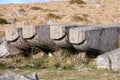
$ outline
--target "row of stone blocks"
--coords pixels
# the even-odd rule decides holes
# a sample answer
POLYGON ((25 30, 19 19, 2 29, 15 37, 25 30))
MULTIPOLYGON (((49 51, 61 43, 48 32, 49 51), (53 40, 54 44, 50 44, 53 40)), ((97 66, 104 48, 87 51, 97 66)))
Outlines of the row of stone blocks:
POLYGON ((79 25, 73 26, 75 25, 70 26, 65 25, 57 26, 51 26, 50 29, 50 36, 52 40, 54 40, 55 43, 61 47, 65 48, 69 48, 71 47, 76 49, 80 51, 91 51, 91 50, 95 51, 106 52, 110 51, 114 49, 117 49, 119 47, 120 35, 120 25, 118 24, 116 25, 79 25))
POLYGON ((83 51, 94 51, 107 52, 112 50, 115 49, 119 48, 119 40, 120 27, 119 23, 118 25, 54 25, 50 26, 46 25, 28 26, 18 27, 11 28, 7 28, 5 31, 5 40, 1 45, 2 49, 0 53, 1 57, 3 54, 1 54, 7 51, 4 48, 8 49, 8 51, 11 53, 15 53, 28 48, 32 46, 36 46, 40 48, 53 50, 58 46, 62 48, 71 49, 75 48, 76 50, 83 51), (5 45, 7 46, 3 48, 3 46, 5 45), (9 49, 7 48, 11 48, 9 49))
POLYGON ((2 44, 1 42, 0 49, 0 57, 7 57, 8 55, 12 55, 21 53, 30 49, 32 48, 30 47, 35 47, 39 48, 45 52, 48 53, 52 51, 56 51, 60 48, 65 48, 71 50, 86 51, 84 52, 94 51, 102 53, 114 50, 115 49, 119 48, 120 44, 120 24, 116 24, 100 25, 62 25, 58 24, 60 25, 45 25, 27 26, 17 27, 11 28, 7 28, 5 31, 5 39, 2 44))

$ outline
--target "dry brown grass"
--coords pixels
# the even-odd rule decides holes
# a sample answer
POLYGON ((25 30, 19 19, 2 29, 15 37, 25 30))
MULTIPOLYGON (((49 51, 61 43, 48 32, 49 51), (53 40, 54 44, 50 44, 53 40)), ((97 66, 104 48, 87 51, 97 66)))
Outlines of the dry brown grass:
POLYGON ((70 4, 75 4, 73 3, 80 4, 84 4, 86 3, 82 0, 70 0, 70 4))
POLYGON ((78 22, 80 21, 85 22, 86 22, 87 24, 88 20, 86 17, 82 16, 80 16, 74 15, 72 18, 73 21, 78 22))
POLYGON ((61 19, 61 17, 57 15, 52 13, 48 13, 46 16, 46 19, 50 20, 51 19, 61 19))
POLYGON ((40 7, 32 6, 34 7, 29 8, 32 10, 44 10, 40 7))
POLYGON ((45 24, 47 22, 48 18, 51 19, 53 19, 53 16, 52 18, 50 17, 46 18, 47 14, 51 13, 56 15, 60 17, 60 19, 59 19, 55 17, 54 19, 56 19, 58 23, 59 22, 63 24, 65 23, 66 24, 99 24, 116 23, 120 23, 120 6, 119 7, 120 1, 116 0, 109 0, 103 1, 95 0, 95 2, 94 3, 90 3, 89 0, 85 0, 85 2, 86 4, 79 5, 81 4, 74 4, 70 5, 69 2, 63 2, 65 1, 57 2, 39 3, 26 4, 22 4, 18 5, 19 4, 0 5, 1 8, 0 9, 1 12, 0 13, 1 16, 0 17, 3 18, 7 19, 7 20, 14 17, 17 19, 16 23, 7 25, 0 25, 1 27, 16 26, 16 25, 18 26, 28 24, 45 24), (27 15, 23 16, 16 15, 12 16, 7 16, 19 10, 20 9, 24 9, 26 11, 27 15), (78 15, 84 14, 87 15, 87 20, 85 19, 82 20, 81 21, 80 16, 82 19, 83 17, 78 15), (71 19, 74 14, 78 14, 76 15, 79 16, 79 18, 75 19, 71 19), (31 10, 32 7, 36 8, 37 6, 37 10, 31 10), (97 7, 98 4, 102 6, 97 7), (32 18, 32 17, 37 17, 33 19, 32 18), (43 10, 40 9, 42 8, 43 10), (85 22, 86 21, 88 22, 85 22))
POLYGON ((19 9, 18 12, 26 12, 26 10, 24 9, 19 9))

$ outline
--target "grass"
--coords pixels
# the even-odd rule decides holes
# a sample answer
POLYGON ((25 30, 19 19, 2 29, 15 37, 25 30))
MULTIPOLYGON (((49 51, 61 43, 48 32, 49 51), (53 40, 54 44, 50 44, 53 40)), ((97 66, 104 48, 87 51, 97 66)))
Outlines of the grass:
POLYGON ((44 10, 40 7, 32 6, 34 7, 29 8, 32 10, 44 10))
POLYGON ((49 19, 47 20, 52 19, 61 19, 61 17, 57 15, 52 13, 48 13, 46 16, 46 19, 49 19))
POLYGON ((7 20, 3 18, 0 18, 0 24, 7 24, 7 20))
MULTIPOLYGON (((40 80, 119 80, 120 78, 120 71, 117 72, 115 71, 110 72, 110 71, 96 69, 96 70, 89 71, 87 70, 82 71, 74 70, 68 70, 62 69, 64 70, 56 69, 42 69, 26 68, 19 68, 18 70, 14 69, 8 69, 15 72, 18 73, 26 75, 31 75, 33 73, 37 73, 38 76, 40 80)), ((9 70, 7 69, 5 70, 0 70, 0 74, 4 73, 6 70, 9 70)))
POLYGON ((74 15, 73 17, 72 15, 72 20, 76 22, 83 21, 81 22, 86 22, 87 24, 88 21, 87 16, 82 16, 74 15))
POLYGON ((37 61, 33 62, 33 63, 35 66, 35 68, 57 68, 68 69, 72 69, 74 67, 72 61, 71 57, 69 56, 66 55, 68 54, 63 54, 65 55, 61 55, 59 56, 55 55, 52 57, 50 57, 46 56, 38 59, 37 61))
POLYGON ((82 0, 70 0, 70 4, 75 4, 73 3, 80 4, 84 4, 86 3, 82 0))
POLYGON ((53 9, 44 9, 44 12, 57 12, 59 10, 53 9))
MULTIPOLYGON (((0 74, 4 73, 6 70, 10 70, 15 72, 18 73, 27 75, 31 75, 33 73, 37 73, 39 77, 39 79, 46 80, 119 80, 120 78, 120 71, 109 70, 105 69, 97 69, 95 64, 90 64, 93 62, 87 63, 82 63, 79 58, 75 58, 77 57, 75 56, 79 57, 78 56, 78 54, 69 54, 72 53, 67 50, 63 50, 62 53, 59 54, 58 52, 52 53, 54 55, 53 57, 43 56, 41 57, 36 54, 37 58, 33 58, 32 55, 28 57, 21 56, 21 55, 14 57, 13 58, 11 62, 12 63, 6 64, 1 64, 0 67, 0 74), (34 66, 29 66, 28 64, 32 64, 34 66), (90 70, 88 69, 83 69, 86 68, 90 68, 90 70), (12 67, 14 68, 11 68, 12 67)), ((39 53, 39 55, 41 54, 43 53, 39 53)), ((88 60, 91 61, 93 60, 88 60)))
POLYGON ((6 64, 7 67, 11 66, 16 67, 31 67, 35 69, 39 69, 52 68, 56 68, 67 69, 65 70, 70 69, 74 69, 78 66, 81 66, 81 64, 86 64, 88 63, 83 62, 85 63, 82 63, 81 59, 79 59, 81 58, 77 56, 80 54, 70 54, 70 53, 69 51, 65 49, 66 50, 62 50, 62 52, 60 54, 57 52, 52 53, 53 57, 50 57, 46 55, 42 56, 41 55, 41 54, 45 54, 46 53, 42 53, 42 52, 38 54, 35 55, 31 54, 31 56, 23 57, 25 56, 21 54, 21 55, 16 56, 12 57, 10 61, 6 64), (29 66, 32 65, 34 66, 29 66))
POLYGON ((18 12, 26 12, 26 10, 24 9, 19 9, 18 12))

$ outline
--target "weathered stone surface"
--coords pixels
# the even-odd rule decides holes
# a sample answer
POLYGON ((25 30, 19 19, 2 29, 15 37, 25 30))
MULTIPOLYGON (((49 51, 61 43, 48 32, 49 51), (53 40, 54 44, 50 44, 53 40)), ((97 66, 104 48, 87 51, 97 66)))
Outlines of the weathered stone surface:
POLYGON ((0 30, 0 45, 4 40, 5 42, 5 31, 4 30, 0 30))
POLYGON ((5 33, 5 39, 8 41, 13 41, 19 38, 21 34, 21 28, 16 28, 18 27, 14 28, 6 28, 5 33))
POLYGON ((5 56, 10 55, 9 49, 10 45, 6 42, 2 42, 4 43, 0 44, 0 57, 1 57, 5 56))
MULTIPOLYGON (((11 53, 8 55, 14 55, 22 53, 22 52, 28 48, 30 48, 31 47, 28 42, 24 39, 23 40, 22 33, 22 28, 20 27, 16 27, 12 28, 7 28, 5 31, 5 39, 7 43, 8 44, 4 46, 8 48, 6 49, 11 53), (9 45, 9 46, 8 47, 8 45, 9 45)), ((6 53, 2 51, 5 55, 6 53)))
POLYGON ((81 27, 83 28, 80 27, 78 28, 71 28, 70 30, 69 37, 70 43, 72 43, 75 48, 75 49, 80 50, 86 51, 93 47, 94 48, 95 46, 95 48, 100 46, 98 46, 100 42, 100 37, 101 29, 100 28, 88 27, 81 27))
POLYGON ((46 25, 37 25, 35 26, 30 29, 29 30, 30 27, 23 28, 23 39, 24 37, 26 41, 27 39, 27 41, 30 45, 31 46, 38 47, 47 51, 48 50, 53 50, 57 48, 57 46, 56 45, 50 37, 50 27, 46 25))
POLYGON ((15 41, 9 42, 10 45, 14 48, 18 49, 22 51, 23 49, 23 51, 26 50, 31 47, 28 41, 24 39, 21 37, 20 37, 15 41))
POLYGON ((58 39, 58 40, 64 36, 66 35, 65 30, 65 26, 61 26, 59 25, 57 26, 50 26, 50 35, 51 39, 58 39))
POLYGON ((4 42, 5 40, 5 38, 4 37, 0 37, 0 44, 4 42))
POLYGON ((101 54, 103 55, 98 56, 96 60, 97 68, 102 68, 111 69, 110 63, 110 59, 108 55, 107 55, 101 54))
POLYGON ((19 74, 9 71, 7 71, 7 72, 1 75, 0 76, 0 80, 39 80, 37 74, 34 74, 30 76, 27 76, 19 74))
POLYGON ((119 70, 120 68, 120 60, 119 62, 120 58, 120 48, 115 50, 114 50, 103 54, 98 56, 96 60, 97 64, 97 67, 100 68, 105 68, 110 69, 119 70))
POLYGON ((7 57, 11 55, 15 55, 21 53, 22 51, 20 49, 16 48, 8 42, 7 41, 3 41, 5 42, 1 43, 0 48, 0 57, 7 57))
POLYGON ((54 25, 50 26, 50 36, 53 41, 54 39, 54 41, 59 47, 66 48, 73 48, 71 44, 70 43, 68 37, 69 39, 68 33, 69 35, 69 29, 71 28, 78 27, 82 27, 85 25, 54 25))
POLYGON ((104 52, 106 52, 110 51, 114 49, 116 49, 120 46, 118 45, 119 43, 119 39, 120 27, 119 27, 120 25, 92 25, 94 26, 83 27, 75 28, 71 28, 69 33, 69 37, 70 43, 72 43, 75 48, 75 49, 80 50, 86 51, 89 50, 96 50, 104 52))
POLYGON ((23 28, 22 26, 23 36, 22 34, 23 38, 31 38, 35 36, 36 34, 36 30, 35 26, 24 26, 23 28))

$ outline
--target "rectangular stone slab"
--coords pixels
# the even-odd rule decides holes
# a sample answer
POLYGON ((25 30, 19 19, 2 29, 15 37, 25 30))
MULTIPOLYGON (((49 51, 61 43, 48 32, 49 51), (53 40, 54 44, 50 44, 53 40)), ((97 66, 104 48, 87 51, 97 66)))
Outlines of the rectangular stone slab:
POLYGON ((10 55, 9 48, 9 46, 7 42, 4 42, 0 44, 0 57, 2 57, 6 55, 10 55))
POLYGON ((35 26, 24 26, 22 27, 23 35, 22 34, 23 38, 29 38, 33 37, 36 33, 36 29, 35 26))
POLYGON ((76 49, 80 50, 80 48, 81 50, 83 46, 84 48, 82 49, 94 49, 99 50, 103 52, 107 52, 117 48, 119 47, 119 41, 120 29, 120 25, 92 25, 94 26, 83 27, 75 28, 71 28, 69 32, 69 39, 70 43, 72 43, 76 49))
POLYGON ((67 34, 68 34, 69 30, 69 28, 72 28, 80 26, 83 27, 81 26, 86 26, 84 25, 54 25, 50 26, 50 35, 51 39, 59 40, 61 38, 67 34))
POLYGON ((50 35, 51 39, 58 39, 62 38, 65 34, 65 30, 64 26, 60 25, 62 26, 50 26, 50 35))
POLYGON ((16 28, 18 27, 14 28, 6 28, 5 33, 5 39, 8 41, 13 41, 17 39, 17 38, 21 36, 21 28, 16 28))
MULTIPOLYGON (((71 28, 69 31, 69 39, 70 43, 73 43, 78 44, 83 42, 86 38, 88 31, 89 33, 89 35, 91 36, 95 36, 93 35, 94 34, 90 35, 90 33, 95 33, 96 30, 98 33, 98 28, 100 30, 102 28, 90 27, 79 27, 77 28, 71 28)), ((97 37, 97 34, 96 35, 97 37)))
POLYGON ((36 25, 34 28, 36 32, 36 35, 30 38, 26 39, 29 43, 31 46, 38 47, 42 49, 55 49, 58 47, 56 45, 50 37, 50 26, 46 25, 36 25))
POLYGON ((86 25, 56 25, 54 26, 50 26, 50 35, 51 39, 53 39, 56 44, 60 46, 59 47, 65 48, 69 48, 73 46, 69 43, 69 35, 68 37, 69 33, 69 29, 72 28, 79 27, 83 27, 86 25))

